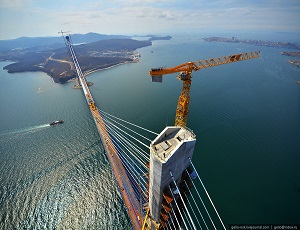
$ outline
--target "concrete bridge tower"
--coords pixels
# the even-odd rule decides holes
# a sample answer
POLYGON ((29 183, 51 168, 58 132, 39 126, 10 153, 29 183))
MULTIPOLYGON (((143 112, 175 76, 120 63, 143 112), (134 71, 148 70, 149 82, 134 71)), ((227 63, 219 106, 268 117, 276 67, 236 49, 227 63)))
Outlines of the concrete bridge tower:
MULTIPOLYGON (((170 212, 170 206, 166 202, 168 192, 170 191, 169 186, 173 187, 174 190, 173 179, 179 184, 181 183, 181 179, 183 174, 190 165, 190 160, 192 157, 196 141, 196 138, 193 132, 185 128, 177 126, 168 126, 150 143, 150 159, 149 182, 149 211, 148 226, 151 225, 150 229, 163 229, 165 223, 166 209, 170 212), (171 173, 173 177, 172 180, 171 173)), ((169 198, 172 199, 172 198, 169 192, 169 198)))

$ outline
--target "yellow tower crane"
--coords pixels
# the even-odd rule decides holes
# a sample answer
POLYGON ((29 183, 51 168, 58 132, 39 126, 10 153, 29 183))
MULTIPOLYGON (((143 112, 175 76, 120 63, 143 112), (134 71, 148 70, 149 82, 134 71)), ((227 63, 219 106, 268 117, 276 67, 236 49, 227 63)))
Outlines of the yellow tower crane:
POLYGON ((176 77, 183 82, 182 91, 178 101, 176 112, 175 122, 175 126, 180 126, 185 128, 186 127, 189 109, 190 95, 191 77, 192 71, 197 71, 204 68, 208 68, 221 65, 250 59, 254 58, 258 58, 260 54, 259 50, 258 52, 253 52, 237 54, 226 57, 222 57, 214 58, 192 62, 188 62, 174 67, 166 68, 155 68, 150 70, 149 73, 152 78, 152 82, 162 82, 162 76, 166 74, 181 73, 176 77))

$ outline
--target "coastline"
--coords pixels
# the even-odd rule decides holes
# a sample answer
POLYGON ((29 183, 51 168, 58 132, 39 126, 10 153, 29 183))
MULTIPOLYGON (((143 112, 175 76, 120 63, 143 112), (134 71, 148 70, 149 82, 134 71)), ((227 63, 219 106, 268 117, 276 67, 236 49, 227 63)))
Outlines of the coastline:
MULTIPOLYGON (((128 61, 116 64, 108 67, 95 69, 90 71, 88 71, 84 73, 84 77, 86 77, 91 74, 97 72, 107 70, 121 65, 131 63, 135 63, 139 62, 139 59, 137 59, 133 61, 128 61)), ((81 89, 81 86, 77 86, 76 83, 76 75, 75 77, 68 80, 67 83, 75 82, 75 86, 74 84, 73 89, 81 89)), ((91 84, 88 86, 91 86, 95 84, 92 82, 87 82, 91 84)))
MULTIPOLYGON (((107 70, 121 65, 131 63, 136 63, 140 61, 138 59, 137 61, 135 60, 133 61, 128 61, 112 65, 108 67, 94 69, 89 71, 84 72, 84 76, 86 77, 91 74, 97 72, 107 70)), ((75 80, 76 76, 72 77, 74 78, 68 80, 67 83, 75 82, 75 80)))
POLYGON ((254 45, 258 46, 275 47, 286 48, 300 50, 300 45, 295 43, 287 42, 277 42, 265 40, 261 40, 243 39, 239 39, 236 37, 232 37, 228 38, 224 37, 207 37, 202 39, 205 41, 210 42, 220 42, 237 43, 241 43, 254 45))
POLYGON ((109 66, 110 67, 99 68, 92 70, 84 72, 84 75, 85 77, 95 72, 97 72, 107 70, 121 65, 131 63, 136 63, 139 61, 127 61, 120 63, 109 66))
MULTIPOLYGON (((0 53, 0 58, 10 63, 4 67, 9 73, 33 72, 38 71, 44 72, 52 78, 54 82, 63 84, 75 78, 76 74, 72 68, 72 65, 65 53, 65 48, 63 47, 50 51, 47 49, 41 52, 35 47, 28 51, 20 49, 18 52, 12 51, 8 51, 5 53, 0 53), (14 62, 10 61, 15 58, 14 62)), ((137 62, 140 55, 136 50, 136 49, 152 45, 151 41, 138 41, 130 39, 109 39, 85 44, 80 47, 79 52, 81 59, 82 69, 86 76, 94 72, 111 68, 123 64, 131 62, 137 62)))

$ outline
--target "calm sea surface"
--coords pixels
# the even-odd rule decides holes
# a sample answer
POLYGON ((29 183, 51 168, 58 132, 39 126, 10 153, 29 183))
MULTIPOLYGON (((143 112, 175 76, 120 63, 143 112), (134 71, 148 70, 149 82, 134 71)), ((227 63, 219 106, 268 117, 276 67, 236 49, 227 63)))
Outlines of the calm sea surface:
MULTIPOLYGON (((159 133, 167 125, 173 125, 177 100, 181 90, 181 82, 173 75, 165 76, 162 84, 150 82, 148 72, 152 67, 173 66, 185 62, 256 50, 262 51, 262 58, 201 70, 193 74, 193 79, 188 127, 194 130, 197 137, 197 143, 193 161, 226 226, 230 224, 284 224, 300 222, 300 86, 294 83, 300 80, 300 68, 290 65, 287 61, 295 58, 279 55, 285 49, 238 44, 211 43, 203 42, 200 37, 175 37, 170 41, 154 41, 152 46, 139 49, 142 58, 139 63, 127 64, 89 75, 88 80, 95 83, 91 90, 97 105, 104 111, 159 133)), ((50 77, 43 73, 27 73, 9 74, 1 68, 8 64, 1 62, 0 68, 0 229, 68 229, 72 227, 76 229, 131 229, 130 222, 116 186, 111 170, 83 95, 82 91, 72 89, 73 82, 62 85, 53 83, 50 77), (66 123, 53 127, 47 125, 52 121, 63 118, 66 123)))

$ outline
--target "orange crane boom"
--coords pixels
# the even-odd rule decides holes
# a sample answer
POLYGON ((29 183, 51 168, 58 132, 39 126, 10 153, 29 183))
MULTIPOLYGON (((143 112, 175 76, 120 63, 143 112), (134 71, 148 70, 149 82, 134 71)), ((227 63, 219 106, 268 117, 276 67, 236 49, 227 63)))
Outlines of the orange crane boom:
POLYGON ((192 71, 197 71, 204 68, 208 68, 212 67, 231 63, 250 59, 257 58, 261 55, 259 51, 257 52, 253 52, 230 55, 227 57, 222 57, 214 58, 192 62, 187 62, 177 66, 168 68, 152 68, 149 72, 152 78, 152 82, 162 82, 162 76, 166 74, 181 73, 176 77, 183 82, 182 91, 178 101, 176 112, 175 122, 175 126, 180 126, 185 128, 187 123, 188 114, 189 110, 190 94, 191 78, 192 71))

